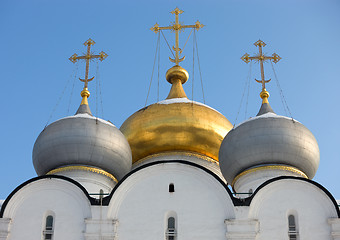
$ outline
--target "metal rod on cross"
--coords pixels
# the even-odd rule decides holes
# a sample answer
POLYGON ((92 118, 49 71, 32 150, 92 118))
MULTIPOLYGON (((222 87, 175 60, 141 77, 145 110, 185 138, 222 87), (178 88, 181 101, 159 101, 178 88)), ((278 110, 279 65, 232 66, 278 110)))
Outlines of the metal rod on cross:
POLYGON ((254 79, 259 83, 262 83, 262 90, 260 94, 260 95, 264 102, 267 102, 267 98, 269 97, 269 93, 266 91, 266 87, 265 84, 270 82, 271 80, 272 79, 266 80, 265 81, 264 71, 264 67, 263 63, 268 60, 272 60, 275 64, 276 63, 281 60, 281 57, 275 53, 272 54, 272 56, 267 56, 263 54, 262 47, 266 46, 266 45, 263 41, 259 40, 253 44, 260 49, 258 54, 254 56, 250 56, 249 54, 245 53, 241 58, 244 62, 248 63, 253 60, 254 60, 260 63, 261 75, 261 80, 254 79))
POLYGON ((83 79, 79 78, 80 81, 84 82, 84 88, 81 93, 81 95, 83 99, 81 104, 85 104, 88 105, 87 99, 90 95, 90 94, 88 90, 88 82, 92 81, 95 78, 93 77, 89 79, 88 77, 89 73, 89 70, 90 60, 98 58, 102 62, 108 55, 104 52, 103 51, 99 53, 99 55, 92 54, 91 51, 91 46, 95 44, 95 42, 90 38, 83 44, 87 47, 87 51, 86 55, 82 56, 78 56, 77 54, 73 54, 69 59, 70 61, 74 63, 78 61, 79 60, 85 60, 86 64, 85 73, 85 78, 83 79))
POLYGON ((179 47, 179 32, 186 28, 193 28, 197 30, 205 26, 198 21, 193 25, 182 25, 179 21, 179 14, 183 14, 183 11, 178 8, 176 8, 170 13, 175 14, 175 21, 172 25, 165 27, 160 27, 157 23, 150 29, 156 33, 161 30, 171 30, 175 32, 175 36, 176 38, 175 42, 175 46, 173 46, 173 50, 175 51, 175 59, 173 59, 169 57, 170 61, 175 63, 177 65, 185 59, 184 55, 181 59, 180 57, 180 53, 181 55, 182 51, 179 47))

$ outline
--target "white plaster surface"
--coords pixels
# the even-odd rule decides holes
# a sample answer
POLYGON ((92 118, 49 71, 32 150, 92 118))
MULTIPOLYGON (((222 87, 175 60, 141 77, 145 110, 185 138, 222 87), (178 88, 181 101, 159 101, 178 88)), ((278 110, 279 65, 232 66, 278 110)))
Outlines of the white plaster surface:
POLYGON ((171 155, 169 154, 165 155, 156 155, 152 157, 143 159, 142 161, 137 162, 132 165, 132 169, 142 166, 149 163, 160 161, 167 161, 182 160, 190 162, 195 163, 211 171, 219 177, 222 181, 226 183, 226 181, 223 176, 220 169, 219 164, 219 163, 213 160, 209 161, 205 159, 200 158, 198 154, 196 155, 189 155, 177 153, 171 153, 171 155))
POLYGON ((9 202, 4 212, 4 218, 11 218, 9 230, 10 233, 7 240, 22 240, 20 239, 31 240, 42 239, 42 234, 44 221, 48 213, 54 213, 55 217, 55 224, 54 239, 80 240, 84 239, 83 234, 85 227, 84 218, 91 218, 91 207, 89 201, 81 190, 75 185, 65 180, 52 178, 53 179, 46 178, 30 183, 15 193, 9 202))
POLYGON ((101 188, 105 193, 110 193, 116 184, 112 179, 102 174, 100 174, 88 171, 77 170, 74 170, 70 171, 64 171, 57 173, 56 174, 56 175, 60 175, 68 177, 78 182, 84 187, 91 196, 95 198, 99 198, 99 195, 91 195, 92 194, 96 194, 100 193, 101 188))
POLYGON ((327 195, 318 187, 310 183, 296 179, 286 179, 273 182, 260 189, 251 202, 248 219, 257 219, 260 223, 260 230, 256 239, 288 239, 288 215, 293 214, 296 219, 296 223, 299 234, 299 239, 318 240, 326 240, 331 239, 331 228, 328 222, 329 218, 337 218, 337 213, 333 203, 327 195))
MULTIPOLYGON (((264 169, 253 172, 251 172, 242 176, 235 181, 234 186, 235 192, 240 193, 244 193, 255 192, 256 189, 262 184, 268 180, 272 179, 273 178, 281 176, 285 176, 302 177, 300 174, 289 171, 278 169, 272 169, 268 168, 270 169, 264 169)), ((238 196, 241 198, 247 197, 251 195, 246 195, 242 194, 238 196)))
POLYGON ((208 239, 221 240, 274 240, 288 240, 288 214, 294 214, 300 240, 325 240, 331 239, 340 240, 340 224, 335 205, 327 194, 318 187, 311 183, 300 179, 283 179, 272 182, 261 188, 254 196, 249 206, 234 206, 229 194, 224 185, 213 176, 201 169, 191 165, 173 162, 157 164, 142 168, 130 175, 115 189, 109 206, 91 205, 83 191, 76 185, 65 180, 52 178, 40 179, 26 185, 13 195, 8 204, 0 221, 0 240, 29 240, 42 239, 44 220, 47 213, 53 213, 55 217, 54 239, 81 240, 126 240, 145 239, 152 240, 165 239, 167 217, 172 216, 176 218, 177 240, 204 240, 208 239), (168 188, 170 183, 174 184, 175 192, 170 193, 168 188))
POLYGON ((166 224, 167 218, 170 214, 177 216, 178 235, 178 239, 202 239, 225 239, 226 228, 224 223, 224 219, 235 218, 234 208, 228 193, 220 183, 213 177, 202 170, 192 166, 178 163, 167 163, 154 165, 140 170, 127 178, 115 192, 111 201, 108 212, 108 218, 118 219, 117 235, 119 239, 129 240, 136 239, 147 239, 151 240, 161 239, 165 239, 166 224), (168 187, 170 183, 174 183, 175 193, 169 193, 168 187))

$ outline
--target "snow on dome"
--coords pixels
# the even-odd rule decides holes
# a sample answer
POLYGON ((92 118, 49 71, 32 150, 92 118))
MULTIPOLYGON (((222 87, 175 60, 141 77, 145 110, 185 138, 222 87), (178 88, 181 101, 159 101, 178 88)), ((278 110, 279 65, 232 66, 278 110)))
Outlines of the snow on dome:
POLYGON ((280 115, 274 114, 276 113, 268 112, 267 113, 253 117, 251 117, 248 119, 242 122, 235 126, 235 128, 236 128, 245 123, 251 121, 262 118, 281 118, 290 120, 294 122, 298 122, 299 124, 299 121, 295 120, 295 119, 280 115))
POLYGON ((104 120, 103 119, 92 116, 86 113, 79 113, 77 114, 72 116, 68 116, 60 119, 55 122, 65 119, 74 118, 84 118, 93 119, 97 121, 101 121, 99 122, 110 125, 115 127, 115 125, 108 121, 104 120))
POLYGON ((166 99, 156 103, 157 104, 166 104, 183 103, 189 103, 193 104, 191 103, 198 105, 206 107, 217 112, 221 114, 220 112, 213 108, 209 106, 202 103, 191 100, 190 100, 187 98, 174 98, 170 99, 166 99))

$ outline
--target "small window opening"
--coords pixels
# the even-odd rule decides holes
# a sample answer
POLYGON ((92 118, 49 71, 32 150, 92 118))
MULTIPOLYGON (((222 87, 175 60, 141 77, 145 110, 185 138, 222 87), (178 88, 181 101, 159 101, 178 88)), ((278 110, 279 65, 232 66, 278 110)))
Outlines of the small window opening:
POLYGON ((168 220, 168 226, 166 234, 166 239, 169 240, 175 240, 177 234, 175 226, 175 218, 173 217, 169 217, 168 220))
POLYGON ((54 221, 53 216, 49 215, 46 218, 45 228, 43 232, 44 238, 44 240, 52 240, 54 230, 53 227, 54 221))
POLYGON ((288 230, 289 240, 297 240, 298 238, 298 233, 296 225, 296 223, 294 215, 289 215, 288 218, 288 230))
POLYGON ((169 185, 169 191, 170 193, 175 192, 174 185, 175 184, 171 183, 169 185))

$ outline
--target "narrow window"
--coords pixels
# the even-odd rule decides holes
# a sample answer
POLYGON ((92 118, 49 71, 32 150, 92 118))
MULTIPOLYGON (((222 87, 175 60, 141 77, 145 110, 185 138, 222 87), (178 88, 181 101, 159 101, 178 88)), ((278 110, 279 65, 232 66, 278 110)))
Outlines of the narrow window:
POLYGON ((169 185, 169 191, 170 193, 175 192, 174 185, 175 184, 171 183, 169 185))
POLYGON ((54 229, 53 228, 54 220, 52 215, 48 215, 46 218, 45 224, 45 228, 43 232, 44 238, 44 240, 52 240, 53 234, 54 229))
POLYGON ((289 240, 297 240, 298 238, 298 233, 296 225, 296 223, 294 215, 289 215, 288 218, 288 230, 289 240))
POLYGON ((169 217, 168 220, 168 226, 166 234, 166 239, 169 240, 175 240, 176 234, 177 236, 175 225, 175 218, 173 217, 169 217))

